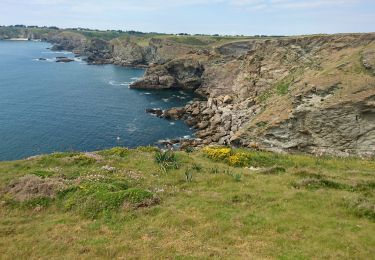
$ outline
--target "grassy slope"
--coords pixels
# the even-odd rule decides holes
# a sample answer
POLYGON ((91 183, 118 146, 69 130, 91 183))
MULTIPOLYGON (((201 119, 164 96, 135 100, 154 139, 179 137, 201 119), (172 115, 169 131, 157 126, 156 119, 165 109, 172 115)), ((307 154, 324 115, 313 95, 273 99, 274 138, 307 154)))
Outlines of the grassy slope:
POLYGON ((161 171, 154 159, 154 152, 132 150, 118 156, 103 152, 101 161, 82 160, 82 156, 75 157, 71 154, 49 155, 29 160, 0 163, 0 182, 3 187, 11 180, 27 174, 58 176, 72 180, 94 174, 105 176, 110 179, 119 176, 128 180, 131 186, 149 190, 157 193, 161 200, 159 205, 136 209, 120 209, 91 219, 81 214, 79 210, 65 210, 58 199, 51 201, 49 206, 43 207, 27 206, 15 203, 8 205, 6 198, 2 197, 0 207, 0 252, 2 259, 21 259, 59 257, 71 258, 105 258, 141 256, 145 258, 185 257, 260 258, 302 259, 307 258, 347 258, 370 259, 375 254, 374 191, 375 162, 357 159, 339 159, 319 158, 297 155, 282 156, 268 153, 245 152, 252 165, 265 166, 277 165, 286 169, 286 173, 266 174, 239 167, 233 168, 224 163, 215 162, 198 151, 192 153, 178 152, 176 156, 181 168, 165 172, 161 171), (185 170, 192 167, 192 182, 186 182, 185 170), (302 185, 315 178, 323 182, 309 187, 302 185), (117 170, 111 173, 101 168, 105 165, 114 166, 117 170), (358 198, 367 198, 367 202, 362 205, 355 204, 358 198))

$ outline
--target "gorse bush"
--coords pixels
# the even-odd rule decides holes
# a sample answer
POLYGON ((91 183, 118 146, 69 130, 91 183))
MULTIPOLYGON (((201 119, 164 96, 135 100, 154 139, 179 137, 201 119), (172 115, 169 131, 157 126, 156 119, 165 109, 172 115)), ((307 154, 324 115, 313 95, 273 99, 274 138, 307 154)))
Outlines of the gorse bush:
POLYGON ((234 166, 240 167, 241 166, 246 166, 250 161, 250 155, 243 152, 236 152, 238 153, 233 153, 233 154, 229 156, 227 160, 228 160, 229 165, 234 166))
POLYGON ((233 149, 226 147, 216 147, 212 146, 203 148, 202 151, 206 157, 218 162, 223 162, 231 166, 238 167, 250 166, 257 167, 272 167, 276 165, 280 165, 288 167, 292 167, 298 164, 304 163, 303 158, 299 161, 295 161, 291 157, 287 155, 283 155, 267 152, 252 151, 241 149, 233 149))
POLYGON ((240 167, 241 166, 245 166, 249 164, 250 160, 250 155, 246 153, 242 152, 237 152, 231 149, 232 148, 222 147, 204 147, 203 150, 204 154, 211 159, 224 162, 232 166, 240 167))
POLYGON ((166 172, 167 171, 171 169, 177 169, 179 168, 179 164, 178 163, 177 158, 174 152, 170 151, 159 151, 155 153, 155 160, 156 162, 159 166, 161 170, 166 172))
POLYGON ((204 149, 203 147, 203 152, 211 159, 218 161, 220 161, 227 160, 228 158, 231 154, 231 150, 230 148, 222 147, 205 147, 204 149))

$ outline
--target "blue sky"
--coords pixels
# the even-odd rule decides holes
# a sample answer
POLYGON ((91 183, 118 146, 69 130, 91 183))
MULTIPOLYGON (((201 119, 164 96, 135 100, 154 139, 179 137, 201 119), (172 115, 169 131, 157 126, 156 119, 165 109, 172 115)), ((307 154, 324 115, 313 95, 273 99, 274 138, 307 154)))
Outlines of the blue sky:
POLYGON ((185 32, 189 33, 228 34, 238 34, 253 35, 257 34, 278 35, 293 35, 319 33, 358 32, 375 32, 375 0, 185 0, 47 0, 0 0, 0 25, 20 24, 35 25, 55 25, 61 27, 83 27, 103 29, 137 30, 147 32, 155 32, 176 33, 185 32))

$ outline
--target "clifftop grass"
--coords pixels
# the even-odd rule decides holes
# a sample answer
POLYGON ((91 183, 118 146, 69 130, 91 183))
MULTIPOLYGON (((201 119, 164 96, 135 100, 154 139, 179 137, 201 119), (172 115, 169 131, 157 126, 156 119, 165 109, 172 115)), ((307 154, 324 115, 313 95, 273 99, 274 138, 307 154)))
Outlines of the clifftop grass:
POLYGON ((61 153, 41 156, 26 160, 0 163, 0 185, 1 189, 0 208, 0 250, 2 259, 37 258, 102 258, 106 259, 139 257, 146 258, 266 258, 295 259, 316 258, 371 259, 374 253, 375 239, 375 192, 375 161, 350 158, 315 157, 302 155, 286 155, 216 147, 207 148, 199 151, 179 152, 164 157, 152 147, 143 147, 133 150, 119 148, 93 153, 61 153), (165 162, 178 163, 178 167, 160 167, 165 162), (19 197, 20 191, 31 196, 19 197))

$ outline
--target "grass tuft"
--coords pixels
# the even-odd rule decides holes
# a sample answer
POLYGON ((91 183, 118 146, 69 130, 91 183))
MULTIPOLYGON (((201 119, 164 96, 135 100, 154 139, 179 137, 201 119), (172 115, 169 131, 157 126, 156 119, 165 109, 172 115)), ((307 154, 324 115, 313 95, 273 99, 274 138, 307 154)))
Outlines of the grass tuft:
POLYGON ((179 164, 175 153, 172 151, 159 151, 155 153, 155 160, 156 162, 159 166, 162 171, 166 172, 171 169, 177 169, 179 168, 179 164))

